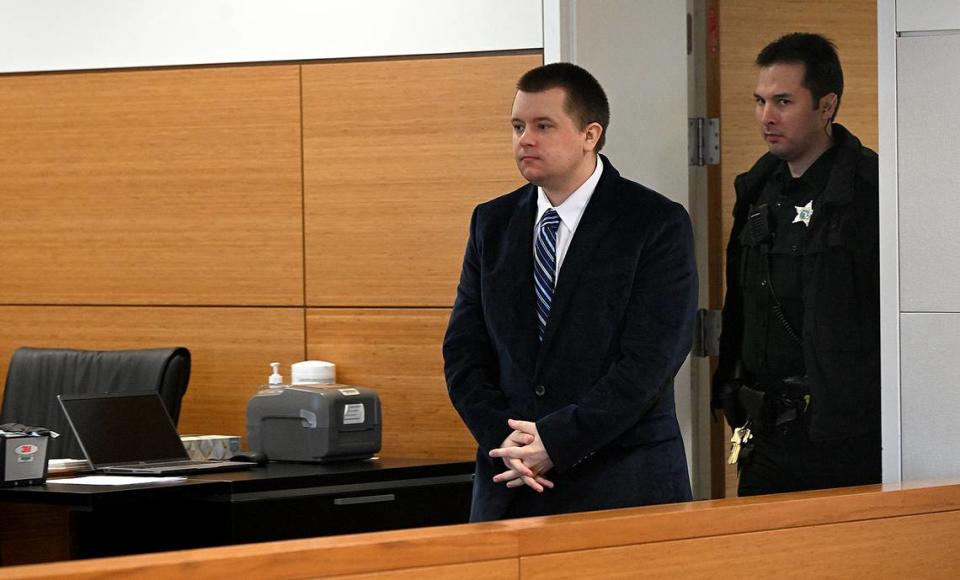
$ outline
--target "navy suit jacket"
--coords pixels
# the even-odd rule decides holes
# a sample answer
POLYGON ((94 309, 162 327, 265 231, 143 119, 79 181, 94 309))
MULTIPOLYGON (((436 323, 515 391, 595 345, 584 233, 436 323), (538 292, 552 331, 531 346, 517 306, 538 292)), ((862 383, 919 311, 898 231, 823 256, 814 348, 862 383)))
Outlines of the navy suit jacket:
POLYGON ((691 348, 698 289, 690 218, 682 206, 620 175, 605 157, 599 156, 605 165, 601 178, 583 214, 561 268, 542 345, 538 340, 533 277, 533 240, 538 188, 530 184, 479 206, 474 211, 457 295, 443 345, 446 377, 450 399, 479 444, 471 521, 498 519, 510 515, 537 515, 689 500, 690 492, 685 456, 674 407, 673 378, 691 348), (501 459, 490 459, 487 451, 499 447, 510 432, 507 418, 534 421, 555 468, 547 475, 557 486, 538 495, 526 486, 511 490, 491 479, 505 469, 501 459))

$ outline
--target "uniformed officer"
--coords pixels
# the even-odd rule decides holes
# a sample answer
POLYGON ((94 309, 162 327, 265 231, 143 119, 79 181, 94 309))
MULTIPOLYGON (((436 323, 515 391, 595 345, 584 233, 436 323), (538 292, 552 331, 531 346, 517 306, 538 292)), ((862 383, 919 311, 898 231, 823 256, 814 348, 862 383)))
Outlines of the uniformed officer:
POLYGON ((819 34, 793 33, 780 38, 763 49, 757 57, 756 118, 769 151, 747 172, 737 177, 733 227, 727 253, 727 292, 724 306, 719 367, 714 378, 714 408, 721 407, 735 431, 730 460, 739 462, 739 495, 750 495, 870 483, 880 481, 879 276, 878 245, 878 157, 845 128, 835 122, 843 93, 843 75, 835 45, 819 34))

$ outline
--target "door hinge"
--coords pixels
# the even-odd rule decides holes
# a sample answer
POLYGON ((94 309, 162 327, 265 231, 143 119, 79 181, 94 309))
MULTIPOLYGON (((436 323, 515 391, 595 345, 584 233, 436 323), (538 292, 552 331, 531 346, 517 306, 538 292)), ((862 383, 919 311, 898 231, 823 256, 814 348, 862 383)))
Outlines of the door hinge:
POLYGON ((719 356, 719 342, 721 330, 722 310, 716 310, 700 309, 697 313, 696 325, 692 355, 698 357, 719 356))
POLYGON ((720 120, 716 118, 697 117, 688 119, 688 160, 690 166, 718 165, 720 161, 720 120))

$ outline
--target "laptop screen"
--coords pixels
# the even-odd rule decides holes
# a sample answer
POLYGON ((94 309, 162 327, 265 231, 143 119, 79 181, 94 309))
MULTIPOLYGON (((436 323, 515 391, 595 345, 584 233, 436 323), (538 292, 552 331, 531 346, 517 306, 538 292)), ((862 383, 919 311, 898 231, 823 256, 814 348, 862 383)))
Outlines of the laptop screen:
POLYGON ((171 419, 158 395, 152 392, 138 394, 61 395, 58 399, 76 436, 93 467, 145 461, 189 459, 187 454, 171 419))

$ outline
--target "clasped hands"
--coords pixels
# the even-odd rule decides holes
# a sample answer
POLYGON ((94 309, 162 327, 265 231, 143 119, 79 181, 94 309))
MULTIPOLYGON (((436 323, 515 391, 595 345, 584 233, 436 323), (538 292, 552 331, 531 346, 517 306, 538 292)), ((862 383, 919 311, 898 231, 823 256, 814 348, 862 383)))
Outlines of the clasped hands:
POLYGON ((554 483, 542 476, 553 467, 553 463, 546 450, 538 433, 536 423, 509 419, 508 424, 514 431, 505 439, 500 448, 490 450, 489 457, 502 458, 507 470, 494 476, 493 481, 499 483, 505 482, 508 489, 526 485, 541 493, 547 488, 554 488, 554 483))

